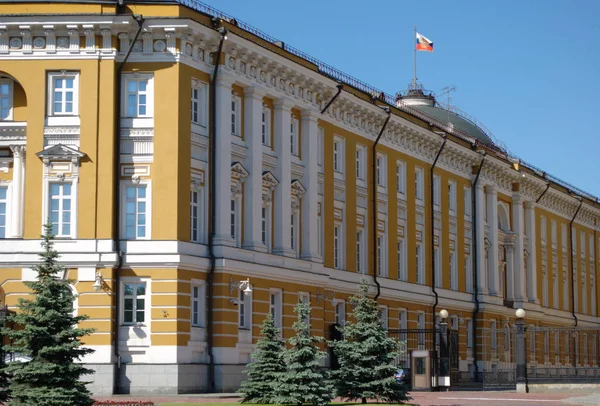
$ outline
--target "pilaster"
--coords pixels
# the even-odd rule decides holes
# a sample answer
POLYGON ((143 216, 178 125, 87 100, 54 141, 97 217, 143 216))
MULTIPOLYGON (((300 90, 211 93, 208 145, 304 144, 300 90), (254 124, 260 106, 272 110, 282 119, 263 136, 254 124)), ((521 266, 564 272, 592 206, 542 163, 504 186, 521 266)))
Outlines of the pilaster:
POLYGON ((301 216, 303 220, 302 223, 302 237, 301 235, 302 246, 301 259, 312 261, 321 262, 322 259, 318 252, 318 232, 318 175, 317 150, 316 146, 318 142, 318 117, 315 111, 311 110, 304 110, 302 114, 301 136, 303 161, 304 167, 303 181, 306 191, 302 200, 301 216))
POLYGON ((473 192, 475 193, 476 205, 475 209, 476 223, 477 245, 475 254, 477 257, 477 289, 480 295, 488 295, 488 284, 487 282, 488 276, 486 272, 485 245, 484 239, 485 237, 485 218, 484 214, 485 208, 485 199, 484 186, 482 183, 478 183, 473 192))
POLYGON ((25 155, 26 151, 25 146, 10 146, 13 153, 13 174, 12 185, 11 208, 11 227, 10 238, 23 238, 23 213, 24 209, 23 204, 24 179, 25 165, 25 155))
POLYGON ((516 234, 515 242, 514 267, 514 287, 515 299, 518 303, 519 307, 522 307, 523 302, 527 301, 526 288, 526 280, 524 256, 524 233, 525 235, 524 220, 523 201, 519 192, 514 192, 512 198, 513 225, 512 226, 513 230, 516 234))
POLYGON ((529 257, 527 260, 527 297, 529 302, 539 304, 539 300, 537 297, 537 247, 536 240, 537 242, 535 216, 535 203, 532 201, 527 201, 524 203, 525 209, 525 216, 526 232, 528 239, 527 249, 529 253, 529 257))
POLYGON ((499 296, 500 294, 498 259, 498 219, 497 196, 497 191, 495 185, 486 185, 487 203, 488 213, 487 211, 487 216, 489 228, 489 239, 491 246, 488 253, 488 262, 489 290, 491 295, 499 296))

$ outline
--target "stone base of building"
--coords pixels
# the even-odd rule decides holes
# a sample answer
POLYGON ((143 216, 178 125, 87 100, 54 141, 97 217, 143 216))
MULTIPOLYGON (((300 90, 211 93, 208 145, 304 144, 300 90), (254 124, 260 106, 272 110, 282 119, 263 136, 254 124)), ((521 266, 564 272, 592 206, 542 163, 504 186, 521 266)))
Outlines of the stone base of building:
MULTIPOLYGON (((88 368, 92 369, 95 373, 87 378, 91 383, 87 386, 94 396, 109 396, 115 393, 137 395, 166 395, 200 393, 206 393, 208 389, 208 365, 204 364, 121 364, 120 383, 118 390, 114 391, 114 378, 115 368, 113 364, 86 364, 88 368)), ((243 372, 245 365, 221 365, 215 365, 215 392, 228 393, 237 391, 246 376, 243 372)))

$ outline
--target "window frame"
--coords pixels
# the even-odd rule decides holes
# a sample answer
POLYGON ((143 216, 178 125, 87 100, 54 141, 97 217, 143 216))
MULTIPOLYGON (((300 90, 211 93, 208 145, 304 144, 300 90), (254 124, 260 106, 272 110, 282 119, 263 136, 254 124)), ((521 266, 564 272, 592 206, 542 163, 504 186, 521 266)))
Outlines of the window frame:
POLYGON ((205 82, 196 79, 192 79, 191 92, 191 115, 192 131, 203 135, 207 135, 208 121, 208 102, 209 84, 205 82), (194 121, 194 103, 197 103, 197 113, 198 119, 194 121), (198 91, 198 97, 194 98, 194 90, 198 91))
MULTIPOLYGON (((238 326, 238 330, 247 331, 252 331, 252 319, 253 315, 252 306, 252 291, 247 294, 244 290, 238 289, 238 320, 237 324, 238 326)), ((249 285, 250 289, 252 290, 252 286, 253 285, 249 285)))
POLYGON ((192 281, 191 285, 190 302, 190 320, 192 328, 206 328, 206 295, 205 293, 206 285, 204 281, 192 281), (196 322, 195 317, 194 302, 196 302, 198 307, 198 312, 197 310, 198 317, 196 322), (198 290, 198 297, 194 297, 196 287, 198 290))
MULTIPOLYGON (((150 327, 150 322, 151 296, 151 280, 147 278, 123 278, 120 282, 120 298, 121 310, 119 315, 120 319, 119 326, 130 327, 150 327), (126 284, 139 285, 145 285, 145 292, 143 296, 144 302, 144 322, 139 322, 135 321, 129 322, 125 322, 125 301, 126 297, 124 288, 126 284)), ((136 315, 137 307, 137 289, 134 289, 133 302, 134 305, 132 310, 136 315)))
MULTIPOLYGON (((433 202, 434 208, 436 211, 440 211, 441 203, 441 178, 439 174, 434 174, 433 177, 433 202)), ((415 182, 417 182, 417 179, 415 179, 415 182)), ((416 196, 416 191, 415 194, 416 196)))
POLYGON ((335 222, 334 225, 334 269, 344 270, 343 251, 343 224, 339 222, 335 222))
POLYGON ((299 240, 300 236, 300 226, 301 228, 300 219, 300 215, 299 211, 295 213, 291 213, 290 222, 290 246, 291 250, 295 253, 296 258, 298 258, 300 253, 300 248, 299 250, 300 242, 299 240))
POLYGON ((263 104, 261 118, 261 135, 262 145, 266 147, 270 148, 272 147, 271 138, 271 109, 265 104, 263 104))
POLYGON ((206 223, 205 212, 205 195, 203 187, 192 187, 190 190, 190 242, 205 244, 206 242, 206 233, 205 227, 206 223), (192 200, 194 194, 195 193, 197 197, 196 202, 192 200), (196 238, 194 238, 194 220, 195 224, 196 238), (194 208, 196 208, 197 213, 194 219, 194 208))
POLYGON ((464 218, 469 221, 471 220, 472 212, 472 199, 471 194, 472 192, 471 187, 466 186, 463 188, 464 212, 464 218))
POLYGON ((324 173, 324 128, 322 127, 318 127, 317 142, 317 162, 318 172, 320 173, 324 173))
POLYGON ((424 280, 422 281, 421 279, 425 279, 422 274, 424 270, 423 267, 424 267, 423 260, 423 244, 419 242, 418 242, 415 247, 416 247, 415 257, 415 261, 416 267, 415 265, 416 270, 415 274, 416 278, 415 280, 417 284, 424 284, 425 282, 424 280))
POLYGON ((11 197, 11 191, 10 184, 0 183, 0 190, 5 190, 5 197, 2 199, 0 199, 0 205, 4 203, 4 214, 0 213, 0 218, 4 215, 4 225, 0 225, 0 239, 6 239, 10 235, 11 217, 10 207, 11 197))
POLYGON ((7 97, 9 106, 8 109, 8 113, 6 118, 1 118, 1 102, 3 97, 0 92, 0 122, 9 121, 14 121, 14 82, 11 78, 4 78, 0 78, 0 86, 4 84, 8 85, 8 95, 7 97))
POLYGON ((384 193, 387 188, 387 157, 385 153, 378 152, 376 155, 376 172, 377 188, 384 193))
POLYGON ((398 197, 404 200, 406 197, 406 162, 403 160, 396 160, 396 183, 397 197, 398 197))
MULTIPOLYGON (((145 180, 147 179, 136 182, 126 180, 121 182, 121 226, 120 224, 122 238, 126 240, 150 240, 152 233, 152 184, 151 180, 145 180), (126 221, 127 188, 132 187, 138 188, 142 186, 146 188, 146 198, 145 196, 146 209, 145 228, 146 232, 144 237, 137 237, 137 219, 136 222, 136 237, 132 239, 127 238, 127 219, 126 221)), ((137 198, 136 200, 136 218, 137 216, 137 198)))
POLYGON ((291 156, 295 157, 299 157, 299 148, 300 126, 300 120, 293 115, 291 115, 290 124, 290 150, 291 156))
POLYGON ((63 117, 79 117, 79 81, 80 71, 66 71, 54 71, 48 72, 47 77, 47 117, 52 117, 56 118, 63 117), (55 112, 54 97, 56 90, 54 86, 54 82, 56 78, 73 78, 73 88, 72 112, 55 112))
POLYGON ((387 330, 389 325, 388 310, 388 306, 386 305, 379 305, 378 308, 378 315, 381 323, 385 330, 387 330))
POLYGON ((452 180, 448 180, 448 200, 449 198, 448 207, 449 213, 452 217, 456 215, 457 207, 457 195, 456 191, 457 189, 457 185, 456 181, 452 180))
POLYGON ((360 144, 356 144, 356 180, 361 181, 360 184, 364 186, 366 179, 366 147, 360 144))
POLYGON ((342 175, 345 173, 344 168, 344 162, 345 158, 344 149, 344 142, 342 138, 338 136, 334 136, 333 145, 333 169, 335 173, 342 175))
MULTIPOLYGON (((154 115, 154 75, 151 73, 126 72, 122 74, 122 95, 121 93, 122 101, 122 108, 121 110, 122 118, 132 120, 134 128, 136 120, 144 120, 153 119, 154 115), (129 116, 129 95, 128 86, 130 81, 140 82, 145 80, 147 81, 146 90, 146 115, 139 115, 139 103, 136 98, 137 107, 135 116, 129 116)), ((136 94, 139 98, 139 89, 136 94)))
POLYGON ((451 290, 455 291, 459 291, 459 283, 458 266, 457 255, 455 251, 451 250, 449 254, 450 276, 451 290))
POLYGON ((277 288, 269 288, 269 311, 273 318, 274 326, 282 331, 283 329, 282 315, 283 311, 283 297, 282 290, 277 288), (275 303, 273 303, 273 299, 275 299, 275 303))
POLYGON ((397 252, 397 261, 398 279, 401 281, 407 281, 408 279, 407 267, 406 248, 406 243, 403 237, 398 237, 396 246, 397 252))
POLYGON ((344 327, 346 319, 345 308, 345 302, 346 301, 337 299, 333 301, 334 311, 334 323, 344 327))
POLYGON ((365 274, 366 270, 365 261, 366 256, 365 255, 365 229, 357 227, 356 234, 357 232, 356 243, 356 272, 363 274, 365 274))
MULTIPOLYGON (((68 181, 52 180, 48 182, 48 203, 46 221, 50 223, 51 221, 52 208, 51 208, 53 200, 58 200, 59 204, 58 215, 59 220, 57 225, 58 231, 54 236, 57 238, 73 238, 74 232, 73 227, 78 225, 73 220, 76 215, 75 204, 76 196, 73 195, 77 191, 74 187, 74 182, 68 181), (63 205, 65 200, 63 192, 65 184, 70 186, 70 193, 68 197, 71 207, 69 211, 70 215, 69 230, 69 234, 63 234, 62 229, 64 227, 63 218, 65 211, 63 205), (58 199, 54 199, 52 195, 52 185, 59 185, 59 192, 58 199)), ((53 232, 54 230, 54 224, 53 226, 53 232)))
POLYGON ((424 169, 420 167, 416 166, 415 169, 415 199, 417 204, 422 206, 424 203, 424 169))
POLYGON ((242 105, 242 101, 241 97, 236 94, 232 90, 231 102, 231 106, 230 111, 231 117, 230 128, 232 137, 233 136, 241 137, 242 135, 241 127, 242 105))
POLYGON ((377 237, 376 243, 377 265, 377 271, 378 277, 386 278, 388 277, 387 254, 387 237, 385 232, 378 232, 377 237))

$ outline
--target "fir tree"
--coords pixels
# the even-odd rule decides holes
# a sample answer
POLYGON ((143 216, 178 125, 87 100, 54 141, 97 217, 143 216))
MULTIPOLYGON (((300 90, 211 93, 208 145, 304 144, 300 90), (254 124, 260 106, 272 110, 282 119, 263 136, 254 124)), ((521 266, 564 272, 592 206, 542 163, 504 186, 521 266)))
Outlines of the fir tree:
POLYGON ((275 393, 274 386, 280 374, 286 371, 286 367, 283 360, 283 355, 285 347, 280 335, 280 330, 276 328, 271 313, 265 318, 261 327, 261 337, 257 343, 257 347, 252 355, 252 362, 248 364, 246 372, 248 376, 248 380, 244 381, 241 386, 240 392, 244 395, 242 403, 251 403, 264 404, 275 403, 275 393))
POLYGON ((80 377, 94 372, 78 362, 84 355, 94 352, 90 349, 81 347, 80 338, 92 333, 93 329, 78 328, 77 324, 88 317, 82 316, 73 316, 73 296, 69 287, 70 280, 63 279, 64 267, 57 263, 58 254, 53 248, 52 225, 45 225, 45 231, 42 242, 43 251, 40 255, 41 262, 33 267, 39 277, 35 282, 24 282, 31 291, 32 299, 19 299, 17 306, 18 311, 8 317, 10 327, 3 329, 3 334, 9 337, 12 344, 6 347, 8 351, 19 353, 29 361, 9 363, 5 370, 10 375, 11 405, 20 406, 87 406, 95 403, 80 377))
POLYGON ((326 405, 332 398, 333 387, 330 383, 326 371, 320 367, 320 362, 326 355, 316 344, 322 341, 321 337, 311 336, 309 323, 310 313, 310 308, 307 303, 299 302, 295 308, 297 319, 293 326, 296 335, 288 340, 291 347, 284 353, 284 360, 288 370, 280 375, 276 389, 278 395, 275 402, 285 405, 301 405, 307 402, 316 406, 326 405))
POLYGON ((332 372, 337 395, 352 401, 360 399, 365 403, 367 399, 375 399, 388 403, 401 403, 410 399, 407 395, 404 383, 396 382, 394 376, 397 370, 393 363, 398 354, 399 345, 389 336, 381 323, 376 302, 367 296, 369 286, 364 278, 361 282, 359 293, 351 297, 350 301, 354 308, 351 316, 355 321, 348 321, 339 329, 343 334, 343 340, 330 343, 334 347, 334 352, 338 359, 339 369, 332 372))

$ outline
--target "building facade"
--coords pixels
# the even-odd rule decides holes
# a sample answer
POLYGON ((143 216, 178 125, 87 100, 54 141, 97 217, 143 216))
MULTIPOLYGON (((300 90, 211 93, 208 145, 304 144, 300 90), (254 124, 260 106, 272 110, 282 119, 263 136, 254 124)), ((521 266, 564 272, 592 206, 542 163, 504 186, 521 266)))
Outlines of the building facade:
MULTIPOLYGON (((97 329, 84 343, 97 351, 83 360, 95 369, 92 388, 96 394, 231 391, 238 387, 265 315, 271 312, 286 338, 292 334, 293 306, 301 297, 311 301, 311 331, 328 336, 331 324, 342 324, 351 309, 347 302, 363 276, 371 281, 387 328, 433 328, 438 310, 447 309, 459 334, 460 369, 466 371, 491 360, 474 354, 480 329, 501 330, 513 324, 516 307, 527 310, 527 324, 539 326, 598 326, 596 271, 600 264, 600 206, 598 199, 508 155, 481 127, 456 112, 442 109, 428 93, 416 88, 395 98, 379 92, 246 25, 195 1, 100 1, 0 2, 0 281, 2 301, 11 310, 28 292, 23 282, 36 278, 30 267, 36 263, 43 223, 52 222, 57 247, 74 287, 76 312, 90 316, 82 325, 97 329), (250 294, 240 289, 240 281, 249 281, 250 294)), ((590 352, 582 362, 596 365, 597 336, 589 337, 590 352)), ((545 351, 568 344, 559 337, 545 351)))

